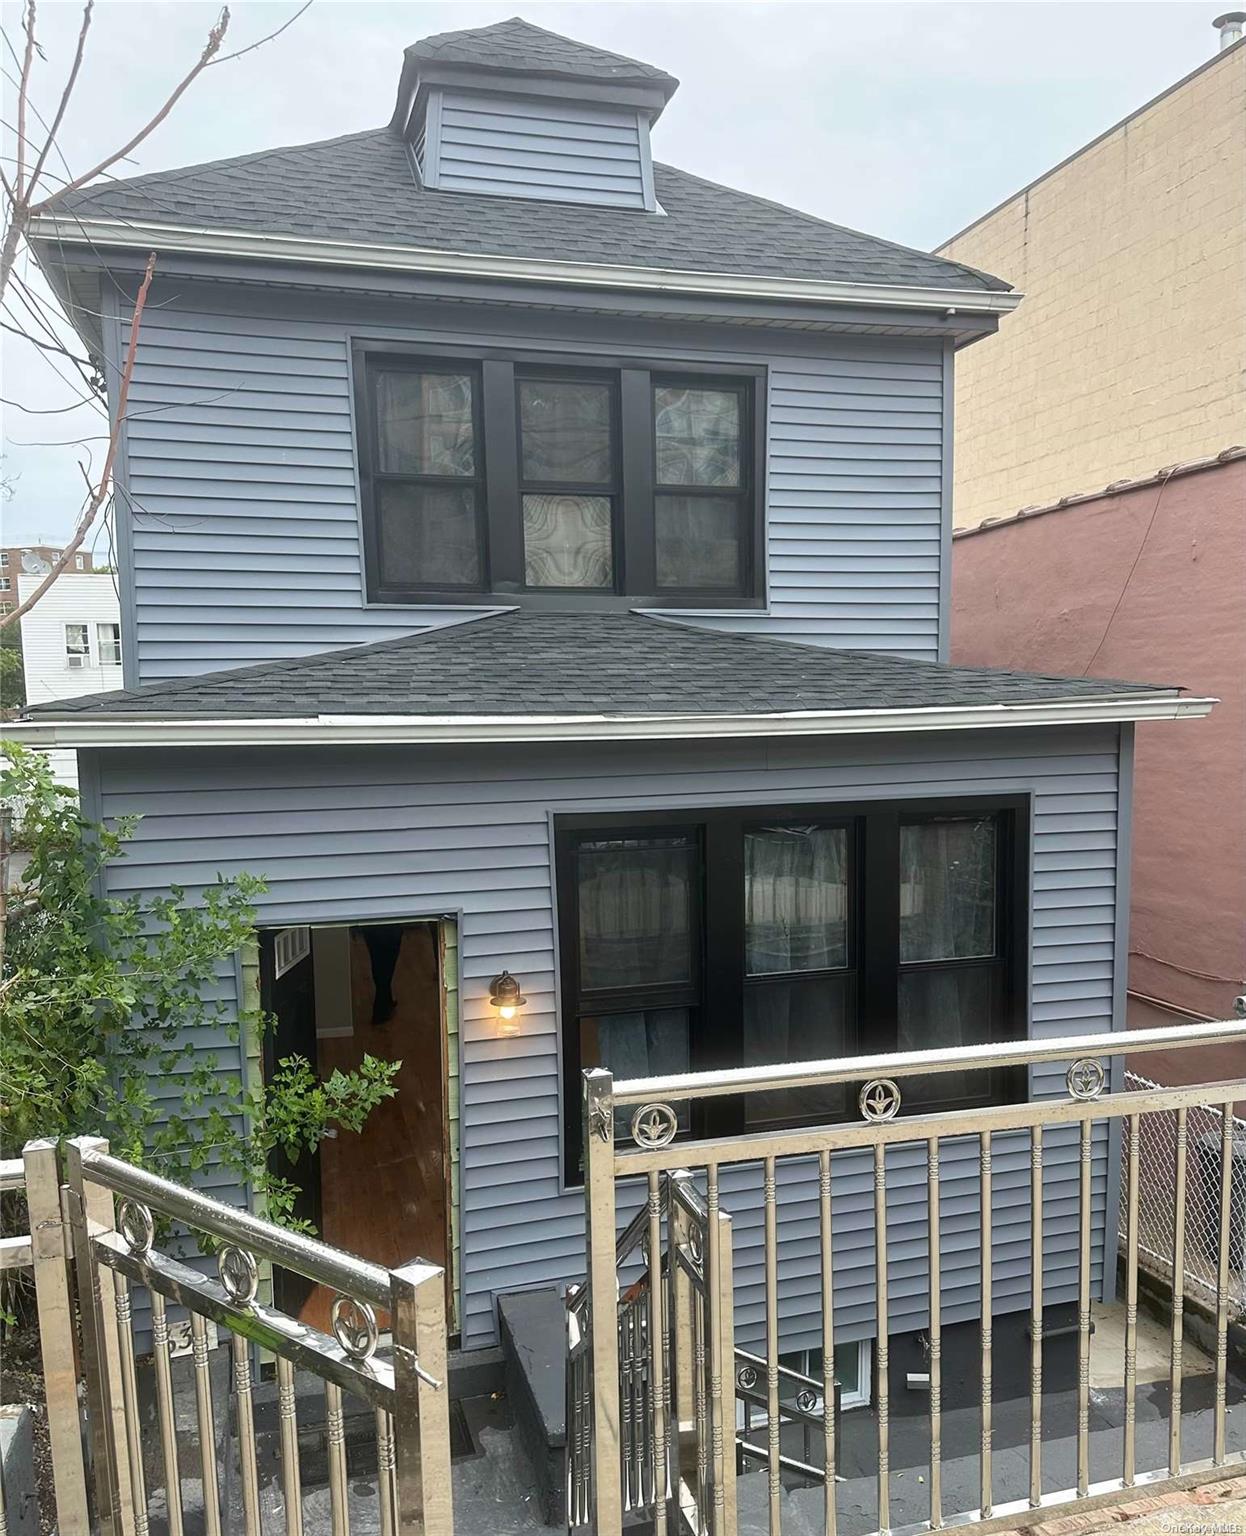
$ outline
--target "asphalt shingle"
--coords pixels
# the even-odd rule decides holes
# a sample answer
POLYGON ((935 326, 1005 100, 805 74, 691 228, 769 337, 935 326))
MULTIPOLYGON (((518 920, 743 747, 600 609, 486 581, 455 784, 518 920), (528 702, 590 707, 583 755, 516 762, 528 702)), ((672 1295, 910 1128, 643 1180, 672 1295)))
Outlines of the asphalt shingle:
POLYGON ((422 39, 405 51, 409 57, 476 68, 613 83, 641 82, 661 85, 670 94, 678 83, 672 76, 654 66, 545 30, 515 16, 507 20, 482 27, 448 32, 422 39))
POLYGON ((487 616, 409 636, 300 658, 31 707, 31 718, 109 716, 263 719, 340 715, 454 716, 739 714, 939 707, 1125 698, 1179 691, 1175 687, 1089 678, 1072 679, 997 669, 960 667, 697 628, 633 613, 553 614, 519 610, 487 616))
POLYGON ((663 213, 424 189, 418 183, 406 144, 388 127, 105 184, 77 192, 57 206, 60 216, 137 221, 459 253, 489 254, 535 260, 595 262, 650 269, 1006 292, 1011 285, 972 268, 873 237, 661 164, 654 164, 655 191, 663 213))

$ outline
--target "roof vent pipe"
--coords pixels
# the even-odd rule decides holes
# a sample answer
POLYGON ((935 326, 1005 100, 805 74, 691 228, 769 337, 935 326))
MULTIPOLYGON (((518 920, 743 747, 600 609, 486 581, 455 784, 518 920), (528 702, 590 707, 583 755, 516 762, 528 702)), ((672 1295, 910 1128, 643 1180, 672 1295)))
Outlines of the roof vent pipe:
POLYGON ((1246 12, 1236 11, 1223 14, 1215 19, 1212 24, 1220 34, 1220 51, 1225 51, 1243 38, 1243 25, 1246 21, 1246 12))

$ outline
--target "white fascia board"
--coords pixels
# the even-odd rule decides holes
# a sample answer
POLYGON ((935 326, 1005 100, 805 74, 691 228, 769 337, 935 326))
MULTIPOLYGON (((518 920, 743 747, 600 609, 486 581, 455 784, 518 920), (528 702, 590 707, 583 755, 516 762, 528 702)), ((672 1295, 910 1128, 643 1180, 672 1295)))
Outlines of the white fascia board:
POLYGON ((946 314, 999 315, 1013 311, 1023 298, 1020 292, 825 281, 812 279, 645 268, 620 264, 543 260, 469 252, 458 252, 156 223, 43 215, 31 222, 30 239, 56 246, 112 247, 301 264, 538 283, 549 286, 583 287, 930 311, 946 314))
POLYGON ((34 747, 113 748, 147 746, 478 744, 711 739, 768 736, 822 736, 1110 723, 1202 717, 1218 700, 1162 694, 1131 698, 957 707, 786 712, 773 714, 505 716, 326 715, 287 719, 118 717, 38 719, 5 724, 3 733, 34 747))

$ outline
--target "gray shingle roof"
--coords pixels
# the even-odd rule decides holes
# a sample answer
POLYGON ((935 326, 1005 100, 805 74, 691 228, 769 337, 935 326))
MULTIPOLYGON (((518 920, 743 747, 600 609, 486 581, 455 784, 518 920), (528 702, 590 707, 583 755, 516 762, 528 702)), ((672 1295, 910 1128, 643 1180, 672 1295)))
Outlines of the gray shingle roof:
POLYGON ((386 128, 96 186, 68 197, 57 208, 61 215, 151 222, 530 259, 618 263, 644 268, 945 288, 1006 291, 1011 285, 971 268, 839 226, 753 195, 727 188, 668 166, 654 164, 655 190, 665 216, 608 208, 423 189, 417 184, 405 144, 386 128))
POLYGON ((374 644, 32 707, 30 717, 98 717, 300 718, 319 715, 512 716, 541 715, 767 714, 791 711, 917 708, 1124 698, 1170 691, 1145 684, 952 666, 697 628, 636 614, 543 614, 519 609, 374 644))
POLYGON ((672 76, 654 66, 539 28, 517 16, 507 20, 478 28, 448 32, 420 40, 405 51, 409 57, 485 69, 617 83, 640 82, 658 84, 672 92, 678 82, 672 76))

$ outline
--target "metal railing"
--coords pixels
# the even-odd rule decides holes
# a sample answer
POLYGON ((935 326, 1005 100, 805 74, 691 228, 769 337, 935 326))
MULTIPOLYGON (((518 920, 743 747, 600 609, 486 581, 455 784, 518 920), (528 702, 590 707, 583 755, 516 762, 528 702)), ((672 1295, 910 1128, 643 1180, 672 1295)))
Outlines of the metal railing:
MULTIPOLYGON (((1218 1182, 1221 1144, 1225 1129, 1223 1109, 1215 1104, 1191 1107, 1187 1123, 1187 1140, 1193 1159, 1193 1191, 1187 1203, 1184 1282, 1186 1291, 1208 1306, 1216 1303, 1220 1254, 1218 1182)), ((1140 1266, 1166 1285, 1171 1285, 1173 1236, 1173 1177, 1176 1129, 1174 1113, 1149 1115, 1141 1126, 1138 1249, 1140 1266)), ((1230 1117, 1235 1198, 1232 1202, 1228 1247, 1230 1316, 1235 1319, 1246 1318, 1246 1118, 1230 1117)), ((1161 1085, 1129 1070, 1124 1075, 1125 1087, 1133 1091, 1155 1090, 1161 1085)), ((1126 1240, 1125 1220, 1126 1206, 1122 1201, 1120 1235, 1122 1245, 1126 1240)))
POLYGON ((822 1424, 824 1527, 833 1536, 837 1521, 834 1393, 835 1289, 832 1249, 835 1174, 865 1158, 872 1187, 863 1207, 873 1231, 872 1306, 876 1342, 877 1530, 893 1530, 888 1339, 891 1323, 888 1205, 903 1183, 919 1180, 924 1190, 926 1329, 929 1347, 929 1505, 915 1532, 967 1521, 999 1529, 1072 1504, 1084 1509, 1129 1498, 1135 1489, 1189 1486, 1246 1464, 1246 1455, 1226 1442, 1230 1230, 1233 1198, 1231 1114, 1223 1114, 1217 1187, 1216 1351, 1210 1458, 1186 1459, 1182 1440, 1182 1286, 1174 1286, 1167 1385, 1171 1400, 1165 1466, 1138 1470, 1137 1422, 1139 1191, 1143 1130, 1159 1112, 1174 1115, 1172 1273, 1184 1277, 1189 1112, 1206 1104, 1226 1108, 1246 1094, 1246 1081, 1108 1093, 1104 1058, 1179 1047, 1246 1042, 1246 1021, 1216 1024, 622 1081, 601 1068, 584 1073, 585 1180, 588 1274, 579 1322, 586 1342, 578 1389, 591 1400, 587 1515, 599 1536, 618 1536, 625 1510, 646 1509, 658 1536, 680 1530, 735 1536, 735 1393, 724 1385, 723 1339, 730 1336, 734 1255, 722 1190, 744 1165, 760 1165, 765 1351, 757 1368, 765 1380, 767 1503, 770 1536, 780 1536, 783 1492, 779 1173, 801 1168, 815 1179, 822 1424), (977 1504, 971 1510, 944 1509, 942 1441, 943 1298, 941 1197, 953 1171, 964 1178, 966 1150, 972 1153, 980 1394, 977 1504), (999 1152, 1001 1194, 1023 1204, 1029 1289, 1029 1487, 998 1502, 993 1461, 994 1161, 999 1152), (664 1184, 670 1229, 670 1177, 681 1170, 683 1188, 704 1187, 708 1437, 680 1399, 663 1330, 662 1218, 664 1184), (1124 1415, 1115 1476, 1091 1480, 1090 1347, 1094 1271, 1109 1256, 1101 1209, 1108 1165, 1121 1145, 1125 1161, 1126 1319, 1122 1356, 1124 1415), (648 1373, 654 1467, 648 1504, 627 1476, 618 1383, 621 1369, 616 1215, 619 1186, 634 1177, 647 1189, 648 1373), (831 1084, 858 1086, 859 1122, 680 1140, 677 1107, 701 1100, 831 1084), (1043 1472, 1044 1308, 1066 1268, 1075 1297, 1077 1363, 1074 1483, 1058 1491, 1045 1491, 1043 1472), (1063 1094, 981 1108, 899 1116, 907 1078, 1047 1063, 1067 1064, 1063 1094), (616 1145, 616 1113, 632 1105, 631 1145, 616 1145), (690 1445, 695 1456, 708 1441, 704 1478, 684 1476, 690 1445), (1075 1262, 1056 1257, 1066 1238, 1075 1250, 1075 1262))
MULTIPOLYGON (((678 1170, 653 1176, 645 1205, 618 1236, 615 1246, 618 1377, 617 1405, 624 1513, 650 1510, 670 1479, 681 1507, 689 1510, 734 1497, 734 1457, 723 1467, 714 1462, 712 1441, 713 1401, 724 1366, 743 1361, 733 1344, 731 1307, 718 1305, 709 1292, 707 1257, 711 1247, 709 1214, 687 1172, 678 1170), (686 1426, 679 1463, 669 1466, 667 1423, 672 1419, 686 1426)), ((584 1284, 568 1290, 567 1454, 567 1518, 571 1527, 589 1523, 593 1508, 592 1362, 589 1288, 584 1284)), ((730 1251, 729 1216, 719 1212, 720 1250, 730 1251)), ((717 1298, 731 1295, 730 1268, 719 1274, 717 1298)))
MULTIPOLYGON (((170 1334, 170 1307, 189 1311, 202 1528, 210 1536, 237 1529, 259 1536, 262 1524, 252 1364, 266 1354, 275 1358, 279 1418, 282 1521, 287 1536, 303 1536, 303 1507, 295 1371, 309 1372, 323 1383, 331 1532, 343 1536, 350 1532, 343 1393, 363 1399, 374 1411, 381 1536, 449 1536, 452 1526, 444 1270, 418 1261, 389 1271, 242 1212, 109 1155, 105 1141, 81 1137, 66 1144, 64 1194, 77 1280, 94 1508, 63 1503, 58 1468, 57 1509, 60 1536, 148 1536, 150 1494, 141 1413, 132 1301, 141 1290, 149 1295, 158 1458, 165 1493, 163 1521, 170 1536, 181 1536, 187 1523, 170 1334), (209 1339, 209 1324, 227 1332, 232 1356, 231 1396, 240 1472, 240 1509, 235 1516, 222 1493, 209 1339), (263 1303, 257 1296, 262 1260, 336 1291, 331 1336, 263 1303), (158 1233, 176 1224, 217 1246, 217 1279, 159 1250, 158 1233), (379 1315, 387 1316, 393 1345, 382 1350, 379 1315)), ((27 1179, 33 1230, 63 1231, 53 1144, 31 1145, 44 1180, 37 1191, 27 1179)), ((72 1340, 72 1316, 45 1313, 40 1293, 40 1319, 45 1348, 50 1333, 72 1340)), ((49 1373, 49 1406, 55 1462, 58 1413, 49 1373)), ((61 1424, 62 1443, 72 1431, 61 1424)))

